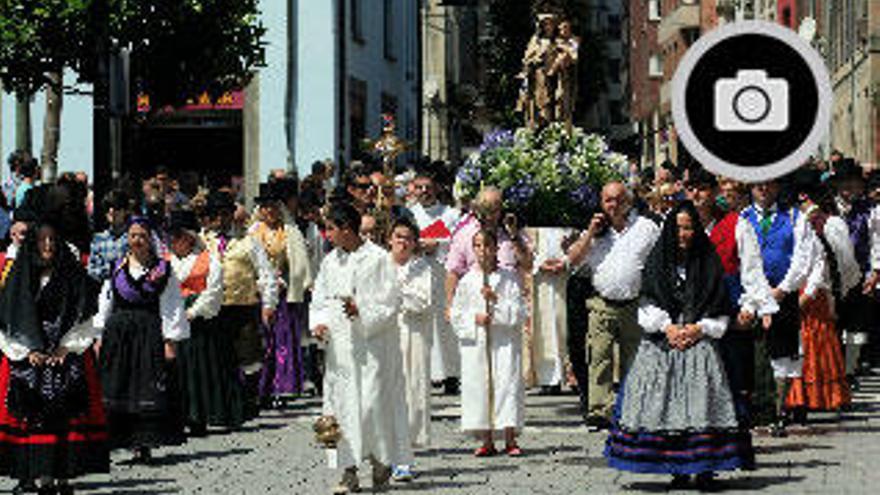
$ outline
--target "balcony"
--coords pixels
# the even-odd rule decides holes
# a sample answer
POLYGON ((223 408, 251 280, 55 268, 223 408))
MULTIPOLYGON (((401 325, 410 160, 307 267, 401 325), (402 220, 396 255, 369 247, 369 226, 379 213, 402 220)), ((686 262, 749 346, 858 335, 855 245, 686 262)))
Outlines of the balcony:
POLYGON ((683 0, 679 5, 662 19, 658 31, 658 42, 662 46, 668 42, 678 33, 684 30, 693 29, 699 30, 700 26, 700 7, 698 2, 683 0))

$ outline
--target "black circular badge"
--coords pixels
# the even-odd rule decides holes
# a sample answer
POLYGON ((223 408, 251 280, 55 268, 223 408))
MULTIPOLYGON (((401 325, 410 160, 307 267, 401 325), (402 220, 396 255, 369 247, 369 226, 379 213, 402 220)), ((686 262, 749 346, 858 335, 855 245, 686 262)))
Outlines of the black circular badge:
POLYGON ((787 174, 803 164, 816 151, 830 124, 832 93, 827 70, 819 54, 804 40, 787 28, 764 21, 745 21, 725 25, 698 39, 682 59, 673 81, 672 103, 675 126, 684 146, 706 168, 716 173, 746 182, 765 181, 787 174))

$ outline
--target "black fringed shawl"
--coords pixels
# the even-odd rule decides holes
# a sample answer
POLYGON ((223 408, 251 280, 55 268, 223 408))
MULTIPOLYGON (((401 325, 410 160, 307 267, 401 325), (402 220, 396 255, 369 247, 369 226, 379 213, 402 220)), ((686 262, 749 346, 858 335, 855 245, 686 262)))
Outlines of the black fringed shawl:
POLYGON ((705 317, 715 317, 728 315, 732 312, 723 279, 724 271, 716 250, 706 234, 695 208, 691 202, 686 201, 678 205, 668 214, 660 236, 648 258, 643 276, 642 296, 668 313, 674 322, 682 321, 687 324, 694 323, 705 317), (692 219, 695 232, 691 248, 684 255, 679 254, 677 216, 681 212, 688 213, 692 219), (680 281, 676 267, 684 265, 686 272, 686 280, 680 281))

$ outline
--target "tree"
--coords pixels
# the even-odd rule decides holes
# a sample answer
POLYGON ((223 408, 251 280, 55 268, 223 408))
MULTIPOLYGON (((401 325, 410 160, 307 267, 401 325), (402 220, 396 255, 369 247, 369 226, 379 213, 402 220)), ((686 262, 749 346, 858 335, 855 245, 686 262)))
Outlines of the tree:
POLYGON ((109 0, 111 4, 111 35, 121 47, 128 47, 131 51, 131 72, 135 92, 149 94, 153 108, 182 105, 189 99, 206 91, 215 99, 228 91, 242 88, 250 81, 256 68, 264 64, 265 53, 263 39, 265 29, 259 20, 258 0, 109 0))
POLYGON ((34 94, 43 89, 47 89, 46 110, 42 156, 44 174, 47 179, 54 179, 57 163, 57 151, 60 138, 60 118, 63 90, 62 76, 64 67, 70 66, 85 55, 83 48, 87 6, 91 0, 0 0, 0 77, 4 90, 16 94, 16 147, 30 151, 31 128, 29 106, 34 94))

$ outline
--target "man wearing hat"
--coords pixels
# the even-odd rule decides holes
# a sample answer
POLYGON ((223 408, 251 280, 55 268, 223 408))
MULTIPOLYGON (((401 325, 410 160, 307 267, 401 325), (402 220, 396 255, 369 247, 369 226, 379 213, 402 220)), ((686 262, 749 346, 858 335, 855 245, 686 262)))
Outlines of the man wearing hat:
POLYGON ((233 218, 236 206, 232 197, 228 192, 214 191, 208 195, 206 209, 210 226, 201 234, 209 250, 217 252, 222 264, 224 295, 219 317, 229 338, 234 341, 239 364, 245 376, 249 415, 256 416, 258 408, 258 387, 263 361, 263 345, 258 325, 260 319, 266 326, 272 323, 278 300, 278 283, 270 261, 262 245, 235 224, 233 218))
MULTIPOLYGON (((773 422, 774 434, 784 435, 784 399, 788 393, 790 380, 802 374, 802 361, 799 348, 800 321, 799 296, 802 288, 806 297, 813 297, 817 287, 808 282, 817 241, 815 233, 804 216, 795 208, 786 207, 779 200, 781 185, 776 180, 751 185, 753 203, 741 213, 738 221, 754 231, 758 239, 764 274, 779 308, 767 330, 758 334, 757 348, 755 413, 767 413, 775 418, 773 422), (768 375, 772 367, 772 380, 768 375)), ((770 311, 758 309, 758 315, 763 316, 770 311)), ((741 275, 745 273, 744 267, 740 268, 741 275)))
MULTIPOLYGON (((831 179, 836 195, 835 200, 838 211, 848 227, 850 240, 854 254, 862 275, 860 285, 864 283, 864 277, 870 273, 870 255, 871 245, 869 237, 869 220, 871 212, 871 206, 865 195, 865 181, 862 169, 852 158, 845 158, 838 161, 831 179)), ((856 386, 855 375, 863 345, 867 343, 868 331, 874 319, 874 303, 860 290, 855 290, 843 295, 842 305, 837 312, 840 319, 839 324, 844 330, 843 339, 845 344, 846 373, 852 385, 856 386)))

